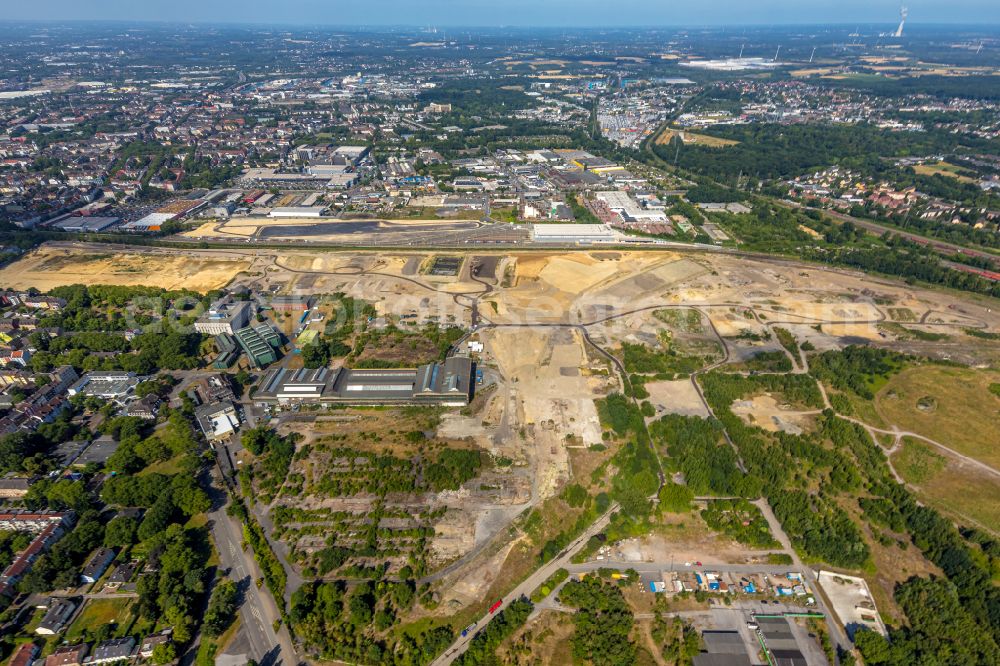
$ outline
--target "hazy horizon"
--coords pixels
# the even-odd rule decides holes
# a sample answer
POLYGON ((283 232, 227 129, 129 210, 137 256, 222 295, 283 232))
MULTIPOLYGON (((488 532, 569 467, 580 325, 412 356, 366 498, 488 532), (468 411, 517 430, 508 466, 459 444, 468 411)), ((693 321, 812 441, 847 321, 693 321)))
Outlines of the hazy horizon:
MULTIPOLYGON (((68 21, 146 21, 171 23, 313 25, 352 27, 453 27, 622 28, 703 26, 895 24, 899 19, 900 3, 893 0, 846 0, 805 4, 791 0, 760 0, 751 4, 732 0, 704 0, 696 5, 647 0, 623 0, 613 5, 595 0, 509 0, 505 2, 428 0, 419 4, 400 0, 384 0, 363 4, 344 4, 320 0, 289 0, 280 4, 258 0, 216 0, 212 2, 178 0, 168 5, 137 3, 132 0, 94 0, 85 4, 75 0, 45 0, 34 3, 22 3, 6 10, 2 22, 27 21, 53 22, 68 21)), ((946 4, 936 0, 907 1, 911 25, 958 25, 981 26, 1000 23, 1000 3, 995 0, 955 0, 946 4)))

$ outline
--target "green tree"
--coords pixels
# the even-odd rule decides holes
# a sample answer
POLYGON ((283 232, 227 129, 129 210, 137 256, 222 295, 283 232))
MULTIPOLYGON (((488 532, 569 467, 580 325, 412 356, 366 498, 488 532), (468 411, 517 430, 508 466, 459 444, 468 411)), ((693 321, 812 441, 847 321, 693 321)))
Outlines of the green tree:
POLYGON ((212 592, 203 620, 203 630, 209 637, 217 637, 223 633, 233 621, 236 610, 237 588, 234 582, 228 579, 224 579, 217 583, 212 592))
POLYGON ((117 516, 106 524, 104 543, 107 547, 126 547, 135 543, 138 529, 138 524, 135 518, 127 516, 117 516))
POLYGON ((173 643, 169 641, 155 645, 151 659, 153 664, 164 665, 172 662, 177 658, 176 649, 173 643))
POLYGON ((642 493, 639 489, 630 486, 625 488, 619 493, 618 498, 620 504, 623 512, 629 516, 640 517, 647 515, 650 510, 650 503, 648 497, 642 493))
POLYGON ((595 577, 588 577, 582 581, 569 583, 562 590, 560 598, 563 603, 578 609, 573 617, 575 626, 572 642, 574 658, 581 661, 588 661, 596 666, 631 666, 636 663, 636 646, 628 639, 634 623, 634 617, 618 586, 595 577))
POLYGON ((685 513, 691 510, 694 494, 690 488, 685 485, 669 482, 663 485, 659 492, 658 496, 660 504, 658 505, 664 510, 673 513, 685 513))

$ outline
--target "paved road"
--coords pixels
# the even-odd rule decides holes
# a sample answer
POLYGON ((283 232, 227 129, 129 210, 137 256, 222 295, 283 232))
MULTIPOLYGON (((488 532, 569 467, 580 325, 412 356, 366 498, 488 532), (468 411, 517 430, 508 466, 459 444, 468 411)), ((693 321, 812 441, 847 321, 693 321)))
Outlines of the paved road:
MULTIPOLYGON (((512 601, 531 593, 560 568, 567 568, 572 557, 583 548, 591 537, 601 532, 608 524, 612 515, 620 507, 615 503, 576 539, 556 558, 535 570, 532 574, 504 597, 501 607, 492 615, 488 613, 478 619, 476 627, 480 630, 487 625, 492 617, 512 601)), ((447 666, 465 652, 477 632, 473 632, 465 637, 459 637, 440 657, 433 662, 431 666, 447 666)))
POLYGON ((299 662, 286 629, 282 626, 278 632, 273 630, 274 623, 279 617, 278 609, 270 595, 263 589, 258 589, 254 582, 262 576, 251 551, 242 549, 242 524, 225 512, 225 494, 213 486, 213 509, 208 515, 212 535, 220 558, 221 568, 228 569, 230 578, 237 582, 244 594, 243 602, 239 610, 243 621, 240 630, 249 644, 250 652, 247 656, 262 664, 293 666, 299 662))
POLYGON ((771 532, 781 545, 784 551, 792 557, 794 570, 803 573, 813 590, 818 609, 826 615, 828 619, 827 623, 834 646, 845 650, 850 650, 852 646, 844 628, 830 610, 827 604, 824 592, 818 584, 815 572, 810 568, 805 566, 792 546, 789 538, 766 500, 761 499, 753 502, 761 511, 769 525, 771 532))

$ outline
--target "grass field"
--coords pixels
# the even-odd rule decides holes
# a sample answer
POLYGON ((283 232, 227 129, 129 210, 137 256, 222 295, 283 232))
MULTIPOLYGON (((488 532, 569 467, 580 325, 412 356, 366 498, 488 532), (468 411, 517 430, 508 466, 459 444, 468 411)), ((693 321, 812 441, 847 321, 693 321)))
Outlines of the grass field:
POLYGON ((933 365, 923 365, 910 368, 891 378, 876 394, 875 407, 884 422, 925 436, 961 453, 977 459, 1000 470, 1000 447, 995 446, 1000 439, 1000 398, 989 391, 990 384, 1000 381, 1000 372, 933 365))
POLYGON ((86 632, 96 632, 102 625, 114 624, 113 636, 118 636, 128 629, 132 622, 132 614, 131 609, 134 602, 131 598, 93 598, 88 600, 86 604, 66 633, 66 641, 73 642, 83 637, 86 632))
POLYGON ((930 481, 945 469, 948 462, 946 458, 934 450, 931 445, 912 438, 904 438, 903 444, 892 456, 893 465, 899 473, 907 482, 915 484, 922 484, 930 481))
POLYGON ((668 144, 674 136, 678 134, 682 134, 682 140, 686 143, 716 148, 722 148, 738 144, 738 141, 730 140, 703 134, 666 128, 654 141, 658 144, 668 144))
POLYGON ((143 476, 155 473, 167 475, 174 475, 181 471, 180 463, 184 456, 183 454, 163 461, 156 462, 140 471, 136 476, 143 476))
POLYGON ((891 455, 891 460, 896 470, 916 491, 921 500, 955 518, 960 523, 964 521, 996 531, 1000 521, 1000 479, 946 454, 939 453, 929 445, 918 440, 907 438, 899 449, 891 455))
POLYGON ((954 178, 962 182, 971 183, 977 182, 973 178, 966 176, 961 168, 943 161, 928 163, 915 166, 914 169, 917 174, 930 176, 937 174, 954 178))
POLYGON ((451 220, 456 219, 473 220, 482 218, 483 212, 477 209, 467 210, 463 209, 453 210, 445 215, 438 214, 440 209, 432 207, 410 207, 382 214, 380 212, 379 217, 383 219, 394 220, 451 220))

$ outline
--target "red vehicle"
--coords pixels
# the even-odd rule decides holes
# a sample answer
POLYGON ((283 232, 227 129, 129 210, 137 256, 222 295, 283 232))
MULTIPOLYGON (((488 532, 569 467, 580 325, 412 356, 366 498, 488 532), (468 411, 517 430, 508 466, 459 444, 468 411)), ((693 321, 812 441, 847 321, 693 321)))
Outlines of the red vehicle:
POLYGON ((489 613, 492 614, 499 609, 503 602, 503 600, 499 598, 489 609, 489 613))

